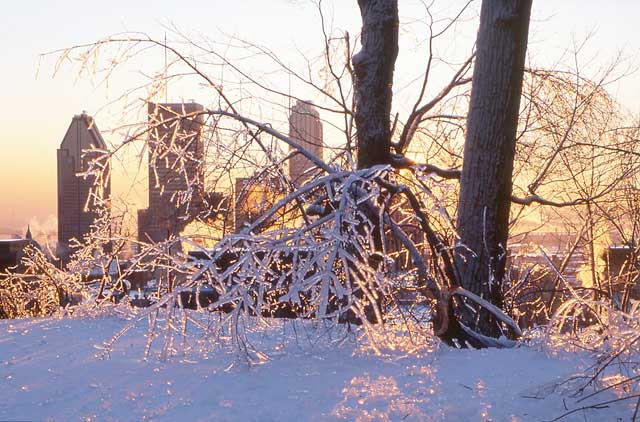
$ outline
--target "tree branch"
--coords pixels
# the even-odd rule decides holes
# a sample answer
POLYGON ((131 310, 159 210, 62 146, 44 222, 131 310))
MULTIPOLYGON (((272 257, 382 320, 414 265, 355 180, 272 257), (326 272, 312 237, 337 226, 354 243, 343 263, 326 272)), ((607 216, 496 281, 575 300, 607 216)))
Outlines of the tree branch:
POLYGON ((424 163, 420 164, 401 154, 391 154, 390 164, 393 168, 400 169, 416 168, 427 173, 433 173, 445 179, 460 179, 460 170, 456 169, 444 169, 431 164, 424 163))

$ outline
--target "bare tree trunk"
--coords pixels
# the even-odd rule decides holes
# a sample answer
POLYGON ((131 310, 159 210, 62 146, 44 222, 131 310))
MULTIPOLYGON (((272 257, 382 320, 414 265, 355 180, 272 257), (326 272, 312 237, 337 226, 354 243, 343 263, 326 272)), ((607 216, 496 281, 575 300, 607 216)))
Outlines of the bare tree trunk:
POLYGON ((398 52, 398 37, 399 21, 397 0, 358 0, 363 23, 361 36, 362 48, 353 58, 353 65, 355 73, 355 120, 357 129, 358 151, 358 168, 365 168, 389 162, 390 146, 391 141, 390 116, 392 100, 393 73, 398 52))
MULTIPOLYGON (((496 306, 502 307, 502 285, 505 269, 515 143, 532 0, 484 0, 482 4, 476 56, 460 186, 457 223, 459 242, 456 249, 456 265, 462 287, 488 300, 496 306)), ((469 311, 466 306, 460 306, 463 324, 481 334, 493 337, 501 336, 501 332, 492 314, 474 305, 476 313, 469 311)))

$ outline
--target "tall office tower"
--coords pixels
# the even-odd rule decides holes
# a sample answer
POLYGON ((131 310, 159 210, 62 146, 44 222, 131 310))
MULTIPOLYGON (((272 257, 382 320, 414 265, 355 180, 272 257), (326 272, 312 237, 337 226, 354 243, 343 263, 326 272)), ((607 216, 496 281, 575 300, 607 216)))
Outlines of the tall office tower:
POLYGON ((204 111, 203 105, 192 103, 148 103, 148 121, 150 133, 148 141, 149 178, 149 208, 138 211, 138 236, 140 240, 160 242, 180 233, 191 219, 190 217, 200 209, 204 192, 204 150, 202 134, 204 115, 198 112, 204 111))
POLYGON ((107 163, 96 161, 100 156, 100 151, 106 150, 107 146, 98 129, 92 117, 84 113, 74 116, 57 153, 58 207, 58 256, 64 260, 70 255, 70 240, 74 238, 80 240, 90 232, 90 227, 98 216, 102 207, 108 207, 108 202, 110 195, 110 174, 107 163), (82 176, 78 174, 89 170, 92 161, 107 168, 100 179, 95 176, 82 176))
MULTIPOLYGON (((303 147, 317 157, 323 160, 323 135, 322 124, 320 120, 318 112, 311 102, 306 102, 298 100, 294 106, 290 109, 289 128, 289 136, 298 142, 303 147)), ((289 160, 289 175, 291 179, 296 186, 300 186, 309 176, 304 173, 316 166, 307 158, 300 154, 297 154, 289 160)))

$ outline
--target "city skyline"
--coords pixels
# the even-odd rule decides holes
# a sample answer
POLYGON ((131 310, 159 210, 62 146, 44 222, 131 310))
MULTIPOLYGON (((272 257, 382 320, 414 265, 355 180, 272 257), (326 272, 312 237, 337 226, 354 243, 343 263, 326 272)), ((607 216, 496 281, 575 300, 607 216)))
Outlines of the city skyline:
MULTIPOLYGON (((72 67, 63 67, 52 80, 57 56, 45 56, 40 64, 38 54, 97 39, 124 29, 148 31, 160 35, 171 31, 160 22, 169 20, 196 33, 209 27, 210 20, 205 18, 213 9, 205 2, 194 2, 193 7, 201 12, 181 11, 169 2, 159 3, 151 13, 148 8, 116 1, 106 13, 89 15, 75 28, 68 27, 56 32, 56 37, 41 36, 55 19, 37 20, 29 3, 12 4, 3 16, 0 35, 10 51, 1 59, 6 76, 1 86, 10 99, 0 107, 4 131, 0 141, 5 159, 0 171, 0 179, 7 180, 16 170, 28 174, 19 184, 0 183, 0 231, 23 233, 26 226, 54 226, 56 210, 55 152, 69 117, 86 109, 90 114, 99 116, 107 143, 121 142, 122 131, 112 133, 109 129, 117 127, 119 117, 114 111, 104 107, 112 100, 104 95, 107 90, 104 84, 80 77, 72 67), (30 19, 35 23, 28 32, 20 23, 30 19), (49 112, 40 114, 27 104, 35 104, 49 112), (29 132, 23 129, 28 125, 35 126, 29 132)), ((530 48, 532 60, 546 64, 553 63, 559 56, 559 51, 570 46, 574 37, 578 42, 592 30, 596 30, 588 45, 585 60, 598 69, 597 52, 605 50, 612 54, 626 47, 626 57, 635 58, 638 52, 633 43, 635 9, 640 7, 632 2, 622 2, 630 11, 617 19, 606 18, 617 11, 601 7, 598 2, 564 2, 560 5, 543 1, 535 3, 530 48), (580 18, 575 18, 578 9, 580 18)), ((316 26, 317 11, 312 5, 283 1, 267 6, 252 1, 219 9, 232 18, 216 20, 216 28, 229 34, 241 30, 244 38, 264 40, 265 44, 291 58, 296 45, 312 45, 307 51, 314 53, 318 51, 319 31, 303 30, 316 26), (254 25, 262 19, 271 20, 272 25, 254 25)), ((144 206, 144 180, 137 179, 133 184, 125 169, 114 168, 113 191, 119 196, 126 195, 134 184, 137 188, 132 196, 140 206, 144 206)), ((638 112, 637 73, 624 80, 624 84, 608 87, 618 99, 633 112, 638 112)), ((330 4, 335 18, 335 27, 357 32, 359 24, 357 9, 350 4, 330 4)), ((178 102, 193 98, 206 105, 216 100, 212 98, 199 98, 198 92, 176 85, 171 88, 169 100, 178 102)), ((69 1, 54 7, 44 2, 40 3, 40 10, 49 8, 49 16, 57 16, 78 3, 69 1)), ((112 81, 109 91, 114 92, 129 82, 125 76, 112 81)), ((404 87, 411 76, 399 69, 397 87, 404 87)), ((401 4, 407 15, 416 8, 417 1, 401 4)), ((159 67, 165 58, 158 56, 152 58, 159 67)), ((404 64, 413 60, 405 55, 404 64)), ((398 103, 399 108, 409 106, 398 103)), ((286 126, 286 116, 281 123, 286 126)))

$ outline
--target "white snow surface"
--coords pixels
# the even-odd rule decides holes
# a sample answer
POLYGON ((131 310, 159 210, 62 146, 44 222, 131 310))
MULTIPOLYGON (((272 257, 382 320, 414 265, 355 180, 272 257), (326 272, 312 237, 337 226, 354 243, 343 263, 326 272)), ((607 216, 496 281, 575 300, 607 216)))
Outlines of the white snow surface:
MULTIPOLYGON (((72 421, 79 420, 121 421, 134 420, 179 421, 531 421, 550 420, 566 412, 565 405, 575 404, 575 399, 569 398, 568 384, 562 382, 591 363, 587 355, 576 354, 551 357, 539 347, 522 346, 513 349, 459 350, 441 345, 431 352, 409 353, 405 350, 387 351, 382 357, 366 350, 352 338, 340 343, 318 341, 314 346, 300 338, 312 338, 316 331, 292 332, 293 322, 283 322, 278 330, 255 338, 271 358, 261 365, 244 364, 232 350, 220 347, 196 354, 185 351, 160 362, 155 353, 146 361, 142 359, 147 326, 143 322, 118 340, 109 359, 100 359, 98 346, 109 339, 127 323, 123 318, 110 314, 101 317, 28 319, 0 321, 0 421, 72 421)), ((580 411, 561 420, 629 420, 628 408, 580 411)), ((200 341, 188 338, 193 350, 200 341)))

